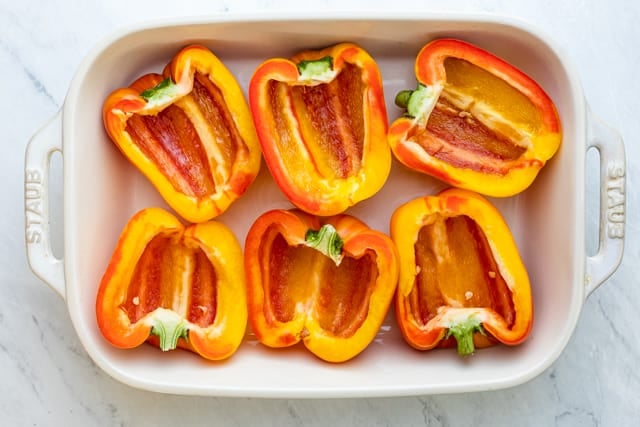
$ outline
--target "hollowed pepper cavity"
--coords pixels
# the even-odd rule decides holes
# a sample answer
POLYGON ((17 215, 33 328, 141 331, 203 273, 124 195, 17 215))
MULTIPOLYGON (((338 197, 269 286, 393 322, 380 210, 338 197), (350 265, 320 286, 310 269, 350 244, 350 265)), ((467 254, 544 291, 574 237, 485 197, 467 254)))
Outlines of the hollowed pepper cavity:
POLYGON ((304 51, 291 59, 275 58, 267 60, 255 70, 249 86, 250 105, 266 164, 280 189, 295 206, 309 213, 326 216, 338 214, 360 201, 372 196, 383 186, 390 172, 391 154, 386 139, 388 125, 380 72, 375 62, 366 51, 353 44, 343 43, 318 51, 304 51))
POLYGON ((317 357, 330 362, 341 362, 351 359, 364 350, 376 336, 385 317, 396 287, 398 271, 395 247, 389 238, 382 233, 371 229, 355 218, 345 214, 323 219, 300 211, 273 210, 261 215, 250 228, 245 245, 245 262, 248 290, 249 321, 253 331, 260 342, 271 347, 288 347, 301 341, 317 357))
POLYGON ((236 351, 244 335, 247 323, 246 290, 241 248, 237 240, 228 228, 219 222, 212 221, 184 227, 176 217, 159 208, 147 208, 134 215, 123 230, 100 284, 96 302, 96 312, 99 329, 108 342, 119 348, 134 348, 148 341, 166 351, 180 347, 191 350, 205 358, 215 360, 228 358, 236 351))
POLYGON ((182 217, 191 222, 207 221, 221 214, 246 191, 257 175, 260 165, 260 149, 250 111, 241 88, 231 73, 215 55, 203 46, 191 45, 181 50, 165 68, 163 74, 148 74, 139 78, 128 87, 115 90, 106 100, 103 107, 103 121, 108 135, 126 157, 147 177, 167 203, 182 217))
POLYGON ((510 345, 520 344, 530 333, 533 317, 533 306, 528 275, 510 231, 497 209, 479 194, 459 189, 448 189, 436 195, 416 199, 398 207, 391 218, 391 236, 399 251, 400 275, 396 299, 396 314, 398 323, 406 341, 417 349, 426 350, 439 346, 445 347, 457 344, 459 354, 465 356, 472 354, 476 347, 485 347, 499 342, 510 345))
POLYGON ((450 39, 439 39, 425 45, 416 58, 415 69, 418 85, 416 89, 403 91, 396 96, 396 104, 405 109, 407 114, 392 123, 388 133, 389 144, 396 158, 409 168, 432 176, 454 186, 475 191, 488 196, 503 197, 514 195, 528 188, 548 159, 554 155, 561 143, 561 124, 554 103, 537 83, 518 69, 492 54, 466 42, 450 39))

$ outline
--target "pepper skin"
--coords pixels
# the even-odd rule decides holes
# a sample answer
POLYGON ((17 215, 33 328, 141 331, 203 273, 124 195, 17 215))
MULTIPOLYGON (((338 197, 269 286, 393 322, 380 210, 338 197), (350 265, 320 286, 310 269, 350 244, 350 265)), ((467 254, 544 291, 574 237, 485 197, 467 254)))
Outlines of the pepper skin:
POLYGON ((273 58, 262 63, 254 72, 248 89, 251 109, 265 161, 276 183, 288 199, 297 207, 309 213, 325 216, 338 214, 355 204, 374 195, 384 184, 390 171, 392 157, 386 139, 388 124, 381 77, 377 64, 366 51, 353 44, 344 43, 318 51, 305 51, 289 59, 273 58))
POLYGON ((245 243, 245 261, 250 325, 259 341, 270 347, 289 347, 301 341, 316 356, 328 362, 344 362, 354 357, 364 350, 376 336, 391 303, 397 283, 398 271, 396 250, 390 238, 382 233, 371 229, 355 218, 344 214, 322 219, 297 210, 272 210, 260 216, 251 227, 245 243))
POLYGON ((456 187, 472 190, 488 196, 503 197, 515 195, 529 187, 545 164, 557 151, 561 142, 561 124, 554 103, 538 84, 522 72, 496 56, 466 42, 450 39, 439 39, 425 45, 416 58, 415 69, 418 85, 417 90, 400 92, 396 98, 396 104, 407 109, 407 114, 393 122, 388 133, 389 144, 396 158, 407 167, 432 176, 456 187))
POLYGON ((181 347, 192 351, 207 359, 218 360, 230 357, 237 349, 243 339, 247 323, 246 288, 240 244, 228 228, 221 223, 214 221, 184 227, 176 217, 160 208, 147 208, 134 215, 123 230, 100 284, 96 302, 96 312, 99 329, 108 342, 119 348, 134 348, 148 340, 165 351, 181 347))
POLYGON ((135 165, 152 183, 164 199, 180 216, 191 222, 206 221, 222 213, 245 192, 257 175, 260 165, 260 149, 250 112, 242 90, 231 73, 215 55, 203 46, 191 45, 181 50, 165 68, 163 75, 149 74, 142 76, 127 88, 118 89, 109 95, 103 106, 103 121, 108 135, 129 161, 135 165))
POLYGON ((427 350, 437 346, 448 347, 457 341, 458 353, 465 356, 473 353, 475 347, 485 347, 499 342, 514 346, 525 340, 531 329, 533 317, 533 305, 529 279, 515 243, 507 225, 497 209, 481 196, 467 190, 449 189, 436 195, 413 200, 397 208, 391 218, 391 236, 399 251, 400 275, 395 303, 397 320, 405 340, 416 349, 427 350))

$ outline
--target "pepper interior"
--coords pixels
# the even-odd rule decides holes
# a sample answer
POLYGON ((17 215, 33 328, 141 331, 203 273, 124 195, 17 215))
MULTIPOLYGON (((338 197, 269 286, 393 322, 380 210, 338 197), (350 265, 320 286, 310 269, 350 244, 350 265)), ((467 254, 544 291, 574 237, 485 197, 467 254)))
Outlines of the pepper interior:
POLYGON ((122 305, 132 324, 147 314, 160 307, 172 310, 194 324, 203 327, 211 325, 215 320, 217 303, 217 275, 214 267, 205 254, 200 248, 186 245, 180 235, 161 235, 153 238, 148 244, 140 257, 133 273, 129 284, 125 301, 122 305))
POLYGON ((485 173, 503 174, 508 171, 510 162, 517 161, 530 145, 532 137, 540 133, 543 128, 542 115, 528 97, 502 79, 483 69, 465 60, 450 57, 445 59, 444 65, 447 78, 445 86, 427 122, 426 129, 415 129, 414 139, 432 156, 458 167, 468 168, 485 173))
POLYGON ((363 109, 366 88, 362 78, 361 70, 357 66, 346 64, 340 73, 330 82, 311 86, 303 85, 292 85, 272 80, 269 84, 270 103, 273 128, 278 136, 274 141, 286 167, 291 171, 307 170, 308 166, 303 158, 310 158, 316 173, 325 178, 344 178, 356 175, 360 169, 363 156, 365 129, 363 109))
POLYGON ((315 249, 303 246, 290 246, 282 235, 273 226, 266 235, 260 249, 265 295, 265 308, 280 322, 287 322, 300 315, 316 318, 323 330, 339 337, 348 337, 354 334, 366 318, 368 311, 368 303, 377 275, 375 255, 369 250, 360 258, 344 257, 340 265, 336 266, 332 260, 315 249))
POLYGON ((431 223, 422 227, 414 247, 417 273, 414 286, 409 297, 411 311, 415 320, 424 325, 436 315, 439 307, 484 307, 493 309, 504 318, 510 327, 516 318, 510 291, 504 279, 501 275, 486 238, 482 230, 472 219, 465 215, 450 217, 434 214, 431 223))
POLYGON ((231 169, 240 151, 246 148, 220 90, 206 75, 196 72, 192 91, 155 115, 146 115, 134 114, 128 119, 125 130, 142 151, 169 179, 175 190, 194 197, 205 197, 216 193, 216 188, 227 182, 231 174, 231 169))

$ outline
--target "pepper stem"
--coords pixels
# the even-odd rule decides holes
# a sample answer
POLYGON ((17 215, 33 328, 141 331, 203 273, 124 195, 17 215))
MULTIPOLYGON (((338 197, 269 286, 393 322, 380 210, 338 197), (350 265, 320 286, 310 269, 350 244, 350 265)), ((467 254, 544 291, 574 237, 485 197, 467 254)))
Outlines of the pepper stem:
POLYGON ((150 333, 159 337, 159 346, 162 351, 168 351, 177 348, 178 338, 187 338, 188 328, 188 324, 183 318, 173 311, 165 309, 158 309, 155 314, 153 320, 153 325, 150 333))
POLYGON ((300 80, 312 80, 329 81, 334 77, 333 68, 333 58, 330 55, 316 60, 303 60, 296 64, 300 75, 300 80))
POLYGON ((420 119, 423 115, 428 115, 435 104, 439 96, 439 92, 435 87, 419 84, 415 90, 405 90, 398 92, 395 98, 395 103, 398 107, 406 109, 406 114, 408 117, 420 119))
POLYGON ((315 249, 332 259, 337 266, 341 263, 343 257, 342 250, 344 243, 334 226, 330 224, 325 224, 318 230, 308 230, 305 236, 305 245, 315 249))
POLYGON ((411 96, 414 92, 414 90, 403 90, 399 92, 398 92, 396 96, 394 101, 396 105, 398 107, 406 109, 408 105, 411 96))
POLYGON ((473 354, 475 350, 473 339, 474 332, 478 332, 485 336, 485 333, 481 324, 481 320, 475 316, 471 316, 463 320, 450 324, 446 337, 453 335, 457 342, 457 350, 459 355, 465 357, 473 354))
POLYGON ((173 99, 178 93, 178 85, 173 82, 170 78, 166 78, 159 83, 154 87, 146 90, 140 93, 140 96, 148 102, 148 104, 157 105, 161 105, 173 99))

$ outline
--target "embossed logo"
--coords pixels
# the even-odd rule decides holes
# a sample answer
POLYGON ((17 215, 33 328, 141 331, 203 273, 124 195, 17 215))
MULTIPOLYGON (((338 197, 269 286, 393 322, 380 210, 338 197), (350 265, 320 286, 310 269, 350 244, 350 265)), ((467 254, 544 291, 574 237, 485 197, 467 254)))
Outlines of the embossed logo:
POLYGON ((41 172, 37 170, 27 170, 25 172, 25 188, 26 236, 26 240, 28 244, 40 243, 42 239, 42 187, 43 181, 41 172))
POLYGON ((625 168, 623 163, 615 161, 608 162, 606 187, 607 195, 607 234, 609 238, 624 238, 625 209, 625 168))

